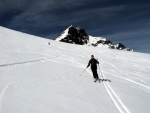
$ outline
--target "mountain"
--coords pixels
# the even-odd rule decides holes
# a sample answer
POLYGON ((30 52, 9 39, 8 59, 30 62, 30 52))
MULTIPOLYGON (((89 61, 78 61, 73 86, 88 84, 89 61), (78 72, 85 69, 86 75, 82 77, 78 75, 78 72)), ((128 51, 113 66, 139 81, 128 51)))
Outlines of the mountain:
POLYGON ((54 39, 57 41, 64 42, 74 44, 85 45, 97 47, 102 47, 114 49, 123 50, 129 51, 133 51, 133 50, 128 48, 124 45, 121 43, 120 43, 116 45, 115 45, 109 40, 105 38, 101 37, 97 37, 89 36, 84 29, 85 28, 83 28, 79 26, 80 27, 75 27, 71 25, 70 27, 69 27, 63 32, 54 39))
POLYGON ((89 46, 84 46, 59 42, 38 37, 1 27, 0 28, 0 113, 150 113, 149 101, 150 103, 150 54, 146 54, 134 52, 120 51, 113 49, 106 49, 101 47, 97 48, 89 46), (85 69, 92 54, 99 60, 100 64, 98 67, 98 73, 100 78, 104 80, 102 83, 97 82, 95 83, 92 76, 90 68, 85 69))

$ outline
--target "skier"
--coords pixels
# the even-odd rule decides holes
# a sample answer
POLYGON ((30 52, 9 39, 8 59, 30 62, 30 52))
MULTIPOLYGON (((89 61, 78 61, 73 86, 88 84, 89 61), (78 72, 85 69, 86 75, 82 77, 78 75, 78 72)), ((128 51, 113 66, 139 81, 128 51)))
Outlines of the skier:
POLYGON ((98 79, 100 83, 100 80, 97 73, 97 64, 99 64, 99 63, 94 57, 94 55, 91 55, 91 59, 89 60, 89 64, 88 62, 87 69, 91 64, 91 68, 93 75, 93 76, 95 80, 94 82, 96 82, 98 79))

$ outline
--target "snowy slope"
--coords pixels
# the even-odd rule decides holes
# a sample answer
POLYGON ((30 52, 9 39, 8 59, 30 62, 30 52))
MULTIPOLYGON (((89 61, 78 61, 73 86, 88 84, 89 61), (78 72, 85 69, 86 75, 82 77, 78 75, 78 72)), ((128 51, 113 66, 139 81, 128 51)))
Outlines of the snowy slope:
POLYGON ((150 101, 150 55, 141 53, 122 51, 114 50, 102 48, 97 48, 85 46, 75 45, 65 43, 57 42, 50 40, 18 32, 1 27, 0 28, 0 89, 0 113, 150 113, 149 103, 150 101), (86 67, 92 53, 99 60, 100 64, 100 68, 98 70, 99 76, 107 81, 99 83, 94 83, 91 72, 89 67, 80 77, 80 75, 86 67), (50 45, 47 44, 50 42, 50 45))

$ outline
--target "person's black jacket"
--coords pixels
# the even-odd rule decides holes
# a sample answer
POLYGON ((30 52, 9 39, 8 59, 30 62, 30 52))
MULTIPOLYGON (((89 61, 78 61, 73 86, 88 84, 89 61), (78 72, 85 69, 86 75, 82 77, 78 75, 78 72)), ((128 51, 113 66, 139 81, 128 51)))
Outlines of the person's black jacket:
POLYGON ((91 69, 95 68, 96 70, 97 68, 97 64, 99 64, 99 63, 95 58, 91 58, 87 66, 88 68, 91 64, 91 69))

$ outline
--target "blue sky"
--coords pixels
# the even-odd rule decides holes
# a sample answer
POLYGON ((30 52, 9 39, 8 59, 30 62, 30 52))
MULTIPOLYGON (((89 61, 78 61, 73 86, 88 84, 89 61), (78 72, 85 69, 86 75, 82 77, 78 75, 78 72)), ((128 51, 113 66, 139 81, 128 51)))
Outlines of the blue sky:
POLYGON ((34 35, 40 36, 53 39, 59 34, 63 31, 69 26, 72 25, 76 27, 79 26, 83 27, 89 35, 96 36, 101 36, 106 38, 110 40, 115 44, 120 42, 130 48, 134 49, 135 51, 142 52, 150 53, 150 1, 148 0, 62 0, 6 0, 0 0, 0 26, 2 26, 16 30, 34 35))

